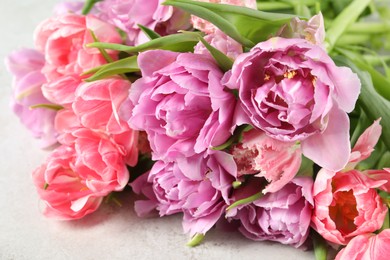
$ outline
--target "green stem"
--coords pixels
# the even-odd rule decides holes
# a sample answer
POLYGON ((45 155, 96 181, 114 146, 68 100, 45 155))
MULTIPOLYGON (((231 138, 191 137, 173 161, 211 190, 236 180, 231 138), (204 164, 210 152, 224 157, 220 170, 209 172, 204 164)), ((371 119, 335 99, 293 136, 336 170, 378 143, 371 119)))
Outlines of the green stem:
POLYGON ((91 10, 96 3, 102 0, 87 0, 84 5, 83 10, 82 8, 82 13, 83 15, 87 15, 91 10))
POLYGON ((251 196, 237 201, 232 204, 228 207, 227 206, 226 211, 229 211, 231 209, 241 205, 250 203, 259 199, 263 196, 263 195, 262 191, 251 196))
POLYGON ((187 246, 193 247, 199 245, 203 240, 205 236, 204 234, 198 233, 187 243, 187 246))
POLYGON ((327 258, 328 250, 326 241, 320 235, 314 231, 312 231, 312 235, 313 241, 314 251, 316 260, 326 260, 327 258))
POLYGON ((56 111, 63 109, 63 107, 59 105, 51 104, 36 104, 38 105, 33 105, 28 108, 33 109, 42 108, 47 109, 58 110, 56 111))
POLYGON ((235 181, 232 183, 232 187, 235 189, 239 188, 242 184, 243 183, 239 181, 235 181))

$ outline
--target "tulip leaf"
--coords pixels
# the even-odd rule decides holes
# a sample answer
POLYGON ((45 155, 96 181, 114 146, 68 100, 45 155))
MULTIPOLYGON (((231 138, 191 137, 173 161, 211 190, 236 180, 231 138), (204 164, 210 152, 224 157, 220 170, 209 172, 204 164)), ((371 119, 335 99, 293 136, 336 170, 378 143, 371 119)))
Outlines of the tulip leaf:
POLYGON ((360 15, 371 2, 373 0, 354 0, 336 17, 330 26, 327 31, 327 41, 329 45, 329 51, 334 47, 338 40, 348 28, 349 26, 357 20, 360 15))
MULTIPOLYGON (((85 80, 88 82, 99 80, 110 76, 123 74, 126 73, 136 72, 140 71, 140 70, 137 63, 137 56, 133 56, 126 58, 107 64, 101 66, 94 69, 94 74, 90 77, 85 80)), ((87 71, 87 72, 83 74, 88 74, 92 71, 87 71)))
POLYGON ((373 67, 365 61, 364 60, 361 55, 360 55, 356 52, 348 50, 344 48, 337 48, 336 50, 345 56, 349 59, 360 69, 366 71, 370 74, 374 87, 379 94, 388 100, 390 100, 390 80, 379 72, 373 67))
POLYGON ((202 43, 207 49, 216 61, 220 68, 225 72, 229 71, 232 67, 233 65, 233 61, 227 56, 219 50, 210 45, 203 37, 199 37, 199 39, 202 43))
POLYGON ((270 35, 273 35, 283 25, 289 22, 295 16, 287 14, 273 13, 269 13, 260 11, 245 7, 221 4, 208 3, 188 0, 166 0, 163 4, 177 7, 192 14, 208 21, 213 24, 226 34, 246 47, 252 47, 257 43, 268 39, 270 35))
MULTIPOLYGON (((102 48, 98 48, 98 49, 106 61, 107 62, 109 63, 113 61, 112 59, 106 51, 106 50, 102 48)), ((100 42, 99 40, 95 34, 92 30, 89 30, 94 41, 95 42, 100 42)))
POLYGON ((131 53, 136 53, 154 49, 158 49, 174 51, 182 52, 193 51, 193 48, 199 41, 198 35, 203 35, 199 32, 197 36, 195 32, 194 34, 178 33, 179 34, 174 34, 154 39, 145 43, 135 46, 129 46, 120 44, 106 43, 93 43, 87 44, 87 47, 91 47, 109 49, 131 53))
POLYGON ((156 32, 140 24, 138 24, 138 26, 145 34, 150 40, 156 39, 161 37, 161 35, 160 35, 156 32))
POLYGON ((333 58, 337 65, 350 67, 359 77, 362 85, 361 89, 361 93, 358 100, 358 104, 364 111, 369 120, 373 121, 381 117, 382 132, 381 139, 385 144, 388 149, 390 149, 390 102, 377 93, 373 85, 373 82, 369 73, 365 71, 360 70, 353 62, 345 57, 338 56, 333 58))

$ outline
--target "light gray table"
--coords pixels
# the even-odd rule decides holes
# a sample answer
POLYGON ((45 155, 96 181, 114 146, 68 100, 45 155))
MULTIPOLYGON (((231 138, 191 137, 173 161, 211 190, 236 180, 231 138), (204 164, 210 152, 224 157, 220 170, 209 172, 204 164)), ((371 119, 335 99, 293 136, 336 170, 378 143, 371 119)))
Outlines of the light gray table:
POLYGON ((114 205, 105 205, 97 212, 79 221, 67 222, 60 222, 44 218, 40 212, 40 203, 30 176, 32 170, 43 162, 48 152, 40 151, 37 144, 11 112, 8 105, 11 92, 11 77, 5 70, 3 59, 9 52, 17 48, 33 46, 32 39, 33 30, 38 23, 49 16, 56 0, 0 0, 0 111, 0 259, 111 259, 261 259, 314 259, 313 252, 306 252, 275 243, 254 242, 243 238, 239 233, 228 233, 214 230, 208 233, 203 244, 195 248, 185 247, 188 237, 182 231, 180 215, 156 219, 139 219, 133 211, 133 201, 127 193, 120 197, 124 205, 120 208, 114 205))

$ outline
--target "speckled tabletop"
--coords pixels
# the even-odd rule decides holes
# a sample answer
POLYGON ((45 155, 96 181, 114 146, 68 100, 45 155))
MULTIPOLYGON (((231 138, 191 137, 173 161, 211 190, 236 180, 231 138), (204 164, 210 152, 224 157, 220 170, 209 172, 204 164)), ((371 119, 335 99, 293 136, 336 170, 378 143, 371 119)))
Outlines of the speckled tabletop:
POLYGON ((0 126, 0 259, 115 259, 264 259, 315 259, 312 251, 306 252, 275 243, 256 242, 245 239, 238 233, 230 233, 214 230, 208 233, 203 244, 195 248, 185 247, 188 237, 182 231, 180 215, 162 218, 139 219, 133 211, 133 200, 130 193, 124 193, 120 198, 123 204, 122 208, 111 204, 103 205, 97 212, 78 221, 68 222, 60 222, 46 218, 41 215, 41 206, 30 176, 32 170, 43 162, 48 152, 40 150, 36 142, 23 127, 9 109, 9 97, 11 93, 11 77, 5 70, 3 59, 10 51, 23 47, 33 47, 32 36, 35 26, 44 19, 50 16, 51 11, 58 0, 0 0, 0 126))

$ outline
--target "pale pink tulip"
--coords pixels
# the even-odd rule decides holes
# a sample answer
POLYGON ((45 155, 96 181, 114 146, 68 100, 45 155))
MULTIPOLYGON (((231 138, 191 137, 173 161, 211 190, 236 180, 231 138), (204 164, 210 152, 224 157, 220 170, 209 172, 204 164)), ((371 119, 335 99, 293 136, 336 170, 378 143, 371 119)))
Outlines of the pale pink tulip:
MULTIPOLYGON (((203 2, 226 4, 231 5, 242 6, 250 8, 257 10, 257 5, 256 0, 198 0, 196 1, 203 2)), ((191 17, 191 21, 193 25, 194 28, 199 30, 208 34, 213 33, 217 30, 217 27, 211 23, 205 20, 200 18, 193 15, 191 17)))
POLYGON ((251 131, 244 133, 242 143, 234 146, 232 150, 232 154, 237 164, 239 177, 240 176, 251 174, 257 177, 263 177, 270 183, 263 189, 263 193, 272 192, 276 192, 293 179, 296 174, 297 174, 301 164, 301 154, 300 147, 293 142, 282 142, 269 137, 264 132, 257 130, 251 130, 251 131))
MULTIPOLYGON (((243 53, 243 50, 241 44, 237 42, 219 30, 216 30, 214 33, 206 35, 204 38, 210 45, 216 48, 227 56, 232 60, 236 59, 239 54, 243 53)), ((205 54, 211 56, 210 52, 207 49, 203 44, 204 43, 200 42, 194 47, 194 53, 205 54)))
MULTIPOLYGON (((85 16, 69 13, 48 19, 42 22, 37 28, 34 35, 36 48, 45 55, 46 63, 43 71, 48 80, 53 80, 64 75, 75 74, 79 74, 87 70, 105 63, 105 61, 99 50, 95 48, 86 48, 86 44, 94 42, 91 32, 92 31, 101 42, 116 43, 120 43, 121 39, 119 34, 113 26, 102 21, 91 15, 85 16)), ((115 56, 115 52, 111 52, 115 56)))
POLYGON ((298 38, 305 39, 310 42, 321 47, 321 48, 325 49, 324 45, 325 37, 325 31, 324 22, 323 18, 322 13, 319 13, 308 20, 308 21, 297 18, 293 18, 291 22, 281 28, 277 35, 278 36, 286 38, 298 38))

